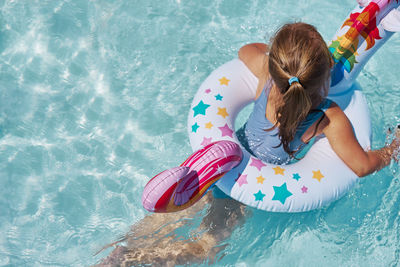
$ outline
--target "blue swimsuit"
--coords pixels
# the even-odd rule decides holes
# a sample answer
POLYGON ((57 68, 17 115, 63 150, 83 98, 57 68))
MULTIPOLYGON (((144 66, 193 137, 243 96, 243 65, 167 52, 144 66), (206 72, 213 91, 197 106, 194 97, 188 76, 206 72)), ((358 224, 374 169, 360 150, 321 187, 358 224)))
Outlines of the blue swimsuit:
MULTIPOLYGON (((237 135, 243 146, 251 153, 258 158, 266 162, 276 164, 286 164, 290 162, 290 157, 283 148, 280 141, 277 128, 268 131, 264 131, 274 126, 265 116, 266 109, 269 92, 272 87, 272 80, 269 80, 263 89, 262 93, 255 102, 254 108, 245 126, 237 131, 237 135)), ((315 112, 310 112, 306 118, 298 127, 293 141, 288 145, 292 151, 300 150, 299 148, 305 144, 300 139, 308 128, 316 121, 322 117, 324 113, 331 105, 332 101, 326 98, 315 110, 318 110, 315 112)), ((230 198, 217 187, 213 187, 213 196, 216 198, 230 198)))
MULTIPOLYGON (((258 158, 266 162, 277 164, 286 164, 290 161, 290 157, 281 144, 278 134, 278 128, 275 128, 269 131, 265 131, 265 129, 270 129, 275 125, 266 118, 265 114, 269 92, 272 86, 272 80, 269 80, 263 90, 260 96, 255 102, 254 108, 245 126, 244 132, 248 147, 247 148, 258 158)), ((323 116, 325 111, 330 107, 332 101, 328 99, 324 99, 321 104, 317 107, 315 112, 310 112, 304 121, 298 126, 297 131, 293 140, 289 145, 290 149, 294 151, 298 150, 304 143, 301 138, 308 128, 315 122, 323 116)))

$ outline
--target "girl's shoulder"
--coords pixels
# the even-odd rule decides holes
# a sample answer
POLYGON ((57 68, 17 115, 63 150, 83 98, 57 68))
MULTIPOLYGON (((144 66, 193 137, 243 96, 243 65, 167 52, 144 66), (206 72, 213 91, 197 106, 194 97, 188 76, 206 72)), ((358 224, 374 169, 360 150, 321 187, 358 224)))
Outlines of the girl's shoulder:
POLYGON ((333 101, 329 99, 325 99, 324 110, 323 110, 325 114, 328 118, 334 119, 342 117, 344 114, 343 110, 340 108, 338 104, 333 101))
POLYGON ((269 48, 267 44, 263 43, 251 43, 244 46, 240 48, 238 53, 239 59, 245 63, 245 64, 252 72, 258 79, 265 80, 268 76, 268 56, 269 48))
POLYGON ((324 110, 326 122, 325 123, 325 129, 323 130, 325 134, 328 138, 328 140, 330 136, 338 136, 342 135, 343 136, 346 131, 342 131, 345 130, 343 129, 350 130, 350 128, 352 133, 352 127, 350 122, 343 110, 340 108, 338 104, 333 101, 330 101, 331 103, 328 108, 324 110))
POLYGON ((333 125, 340 124, 344 121, 342 120, 347 120, 347 117, 339 106, 338 104, 331 100, 327 99, 325 99, 325 103, 323 108, 321 108, 325 115, 326 125, 333 125))
POLYGON ((240 48, 238 54, 239 58, 259 80, 258 83, 255 99, 259 97, 266 83, 269 76, 268 65, 268 56, 269 48, 267 44, 261 43, 251 43, 253 44, 248 44, 240 48))

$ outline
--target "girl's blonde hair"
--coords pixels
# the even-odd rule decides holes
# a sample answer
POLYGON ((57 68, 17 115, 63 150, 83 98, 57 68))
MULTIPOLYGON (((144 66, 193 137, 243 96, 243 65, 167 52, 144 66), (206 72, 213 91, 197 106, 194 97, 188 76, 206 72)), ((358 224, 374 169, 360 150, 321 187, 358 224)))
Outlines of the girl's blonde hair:
POLYGON ((289 144, 294 138, 299 123, 303 121, 309 113, 317 107, 327 95, 329 89, 330 71, 332 60, 327 45, 314 26, 304 23, 293 23, 284 25, 280 28, 272 39, 272 43, 270 49, 268 66, 271 77, 276 86, 283 96, 283 102, 277 107, 276 118, 277 121, 274 127, 278 126, 279 130, 279 137, 285 151, 293 156, 294 152, 290 150, 289 144), (294 82, 289 86, 289 79, 296 76, 300 82, 294 82))

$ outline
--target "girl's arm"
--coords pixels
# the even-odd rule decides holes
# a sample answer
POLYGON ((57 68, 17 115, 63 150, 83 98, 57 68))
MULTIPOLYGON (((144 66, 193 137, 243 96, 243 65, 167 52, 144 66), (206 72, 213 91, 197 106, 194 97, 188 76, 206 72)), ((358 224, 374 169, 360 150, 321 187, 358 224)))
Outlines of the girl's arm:
POLYGON ((257 89, 256 100, 261 93, 261 92, 266 82, 269 75, 268 68, 268 54, 269 48, 267 44, 261 43, 251 43, 253 44, 248 44, 240 48, 238 54, 239 58, 259 80, 257 89))
POLYGON ((263 43, 251 43, 253 44, 248 44, 240 48, 238 53, 239 59, 243 61, 246 65, 253 73, 259 79, 265 76, 268 72, 267 63, 268 65, 268 57, 267 53, 269 49, 267 45, 263 43))
POLYGON ((331 107, 325 113, 328 120, 327 126, 323 130, 323 131, 334 151, 357 176, 362 177, 381 169, 389 164, 396 150, 400 146, 400 141, 398 137, 389 145, 377 150, 365 151, 363 149, 358 142, 354 134, 352 126, 348 118, 347 117, 337 104, 333 103, 331 107))

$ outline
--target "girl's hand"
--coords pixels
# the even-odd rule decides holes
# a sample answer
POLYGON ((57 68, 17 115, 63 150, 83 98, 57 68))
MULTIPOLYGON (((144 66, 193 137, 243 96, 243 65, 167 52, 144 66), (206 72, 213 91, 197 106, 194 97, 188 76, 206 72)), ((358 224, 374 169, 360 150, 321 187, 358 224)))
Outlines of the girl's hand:
POLYGON ((392 141, 389 146, 392 153, 391 154, 391 158, 395 160, 397 162, 399 162, 400 143, 400 125, 398 125, 395 130, 394 138, 392 141))

